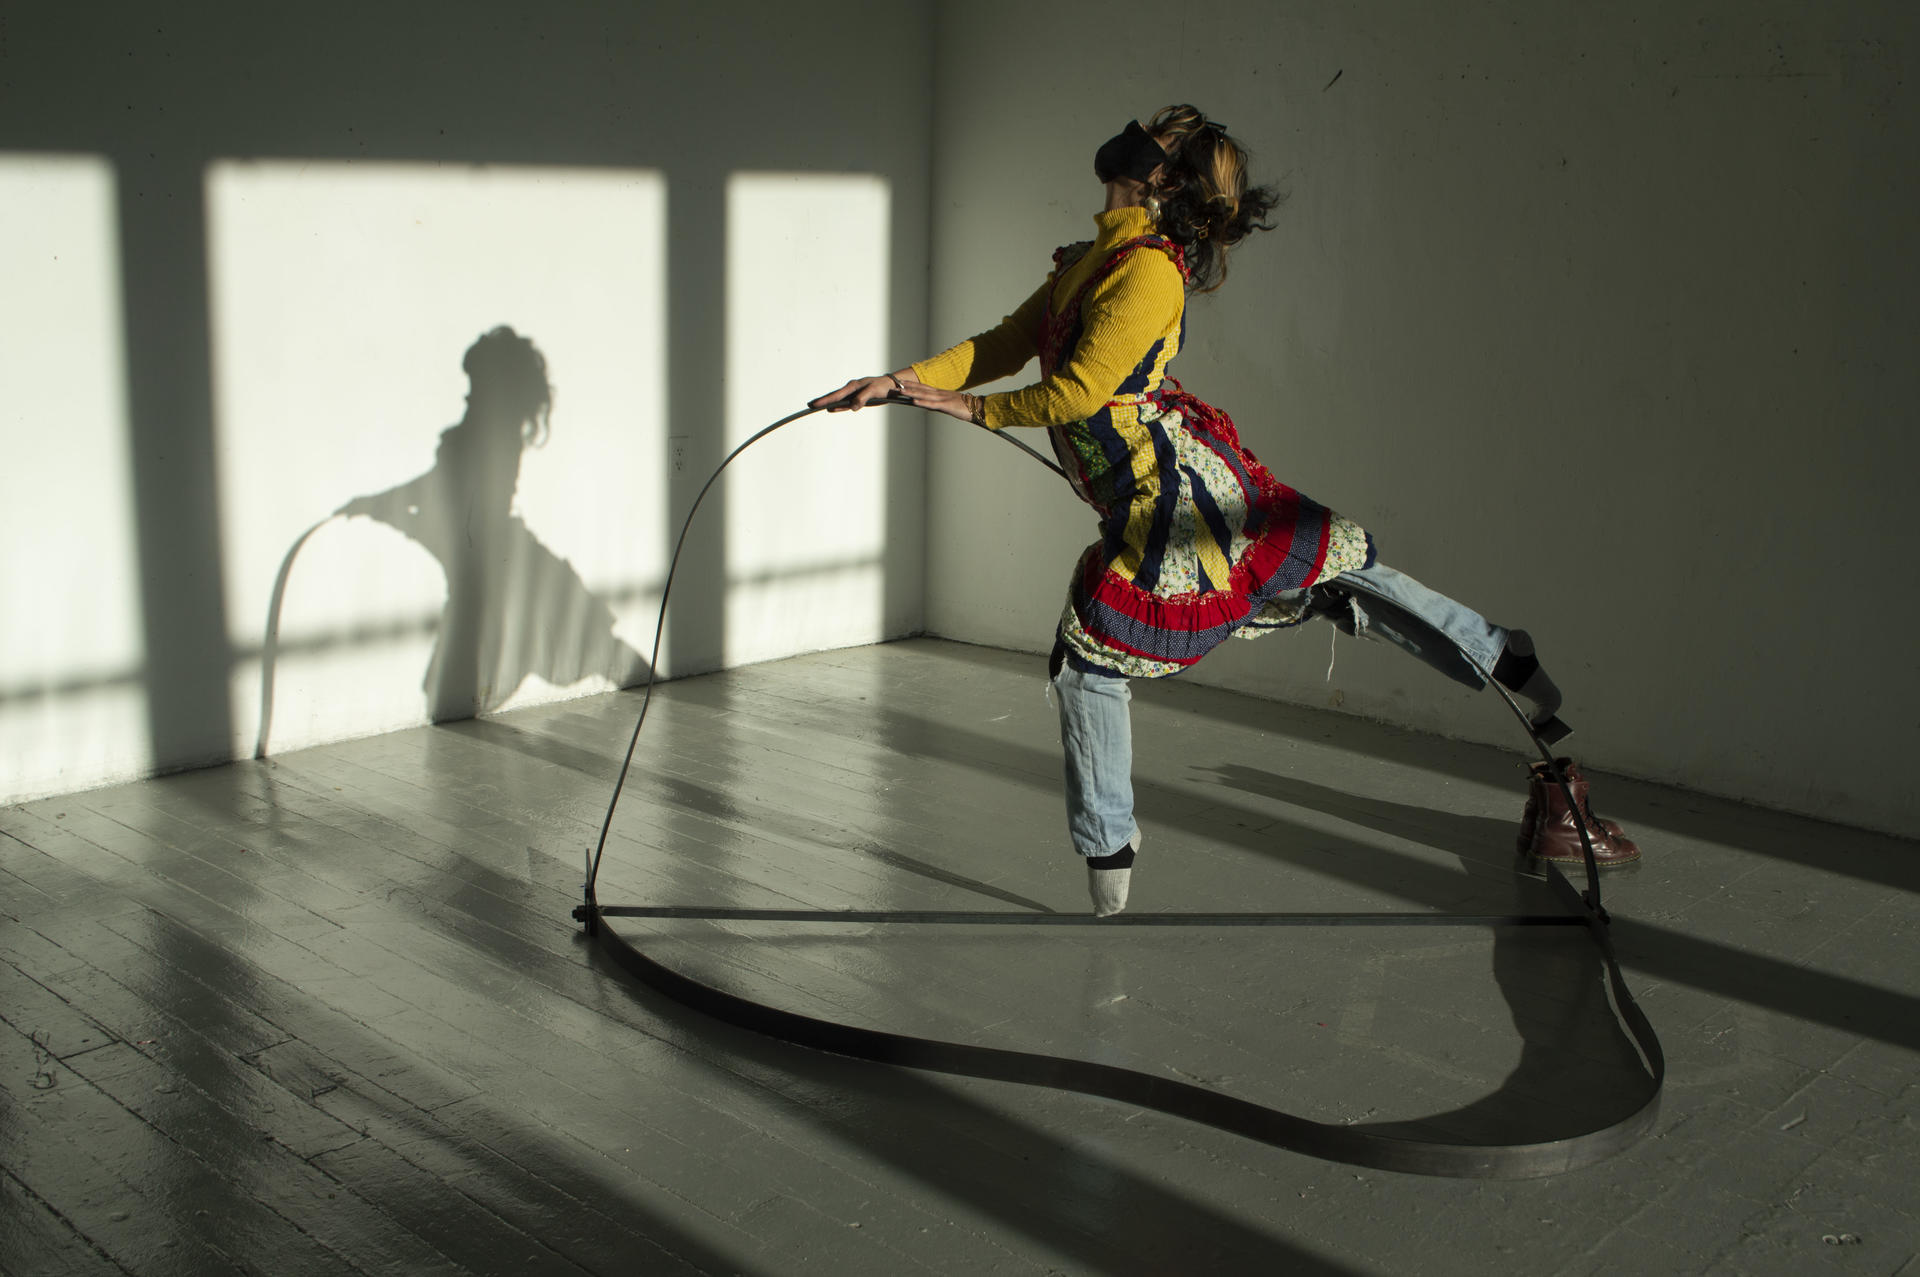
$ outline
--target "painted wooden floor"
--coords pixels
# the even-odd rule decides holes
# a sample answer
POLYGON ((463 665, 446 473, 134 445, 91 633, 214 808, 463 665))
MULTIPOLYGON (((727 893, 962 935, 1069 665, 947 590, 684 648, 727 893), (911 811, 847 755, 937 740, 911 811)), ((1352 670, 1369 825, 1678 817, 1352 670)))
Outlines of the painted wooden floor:
MULTIPOLYGON (((750 1037, 660 1001, 600 964, 568 917, 639 697, 624 693, 0 809, 0 1271, 7 1273, 1483 1273, 1920 1271, 1920 1146, 1912 1137, 1920 1000, 1914 945, 1917 845, 1600 777, 1594 806, 1629 826, 1649 861, 1605 881, 1623 966, 1670 1053, 1671 1081, 1656 1134, 1607 1164, 1540 1182, 1450 1182, 1327 1165, 1164 1116, 1073 1094, 866 1066, 750 1037)), ((1437 1138, 1545 1140, 1631 1110, 1640 1098, 1632 1050, 1615 1028, 1591 947, 1578 930, 917 928, 682 922, 618 924, 654 957, 726 988, 794 1010, 908 1033, 1093 1059, 1193 1081, 1321 1120, 1395 1124, 1437 1138)), ((920 639, 670 683, 658 692, 600 879, 603 903, 1084 911, 1083 871, 1065 848, 1056 733, 1037 658, 920 639)), ((1513 873, 1512 835, 1523 792, 1518 756, 1188 686, 1154 685, 1136 696, 1139 802, 1147 843, 1133 882, 1135 910, 1507 912, 1551 909, 1541 884, 1513 873)))

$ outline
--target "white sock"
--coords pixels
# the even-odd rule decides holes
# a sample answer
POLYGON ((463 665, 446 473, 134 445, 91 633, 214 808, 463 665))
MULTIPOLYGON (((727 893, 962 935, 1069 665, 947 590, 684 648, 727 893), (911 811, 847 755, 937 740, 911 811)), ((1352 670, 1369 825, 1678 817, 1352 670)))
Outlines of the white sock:
POLYGON ((1122 912, 1127 903, 1132 863, 1142 841, 1138 833, 1116 853, 1088 859, 1088 886, 1095 916, 1105 917, 1122 912))
POLYGON ((1095 915, 1101 917, 1111 916, 1123 911, 1127 904, 1131 872, 1130 868, 1101 870, 1089 867, 1087 871, 1090 895, 1095 915))

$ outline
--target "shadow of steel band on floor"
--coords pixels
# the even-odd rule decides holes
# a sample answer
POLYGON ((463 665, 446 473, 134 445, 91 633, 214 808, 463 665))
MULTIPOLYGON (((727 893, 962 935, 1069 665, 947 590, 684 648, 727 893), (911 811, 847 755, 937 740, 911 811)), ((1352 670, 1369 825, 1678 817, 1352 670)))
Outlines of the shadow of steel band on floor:
POLYGON ((1637 1049, 1647 1082, 1645 1100, 1622 1118, 1573 1135, 1524 1143, 1470 1143, 1420 1138, 1421 1121, 1358 1125, 1321 1123, 1211 1089, 1094 1061, 923 1038, 814 1018, 726 992, 656 962, 604 921, 606 917, 708 918, 920 924, 991 925, 1019 919, 1022 925, 1115 925, 1130 916, 1095 920, 1091 915, 750 910, 584 905, 575 911, 602 955, 651 990, 723 1023, 805 1047, 857 1059, 927 1071, 1065 1090, 1126 1103, 1206 1125, 1291 1152, 1358 1166, 1447 1177, 1526 1178, 1562 1173, 1598 1162, 1635 1144, 1656 1121, 1666 1064, 1656 1034, 1626 988, 1603 924, 1557 868, 1548 874, 1573 913, 1508 919, 1437 915, 1135 914, 1124 926, 1339 925, 1364 917, 1369 925, 1400 923, 1492 926, 1555 923, 1584 925, 1597 943, 1616 1015, 1637 1049))
MULTIPOLYGON (((1280 1148, 1347 1164, 1450 1177, 1531 1177, 1558 1173, 1596 1162, 1635 1143, 1656 1119, 1665 1071, 1664 1054, 1649 1021, 1634 1003, 1611 949, 1593 840, 1584 821, 1576 821, 1588 887, 1579 892, 1551 862, 1543 866, 1571 921, 1584 924, 1604 959, 1616 1013, 1636 1046, 1650 1086, 1644 1102, 1623 1118, 1574 1135, 1526 1143, 1461 1143, 1425 1139, 1362 1126, 1320 1123, 1202 1087, 1089 1061, 933 1040, 817 1019, 730 994, 659 964, 602 922, 603 917, 712 917, 942 925, 1087 925, 1091 916, 1047 913, 945 913, 748 910, 599 905, 595 888, 619 800, 653 699, 661 638, 676 570, 701 503, 733 461, 762 439, 822 409, 810 406, 771 423, 727 453, 695 496, 679 529, 663 588, 647 685, 595 845, 587 854, 582 903, 571 914, 618 966, 654 990, 725 1022, 789 1042, 854 1058, 939 1072, 1032 1084, 1119 1100, 1218 1127, 1280 1148)), ((1136 915, 1121 925, 1472 925, 1494 927, 1559 923, 1557 918, 1536 915, 1136 915)), ((1581 811, 1561 764, 1517 701, 1453 636, 1434 629, 1433 636, 1453 643, 1461 659, 1505 704, 1544 763, 1543 779, 1557 787, 1572 811, 1581 811)), ((1017 445, 1052 470, 1060 468, 1024 445, 1017 445)))
MULTIPOLYGON (((647 988, 720 1022, 792 1044, 881 1064, 1070 1091, 1159 1111, 1291 1152, 1352 1165, 1446 1177, 1525 1178, 1563 1173, 1603 1160, 1635 1144, 1656 1122, 1665 1072, 1664 1054, 1651 1024, 1633 1000, 1613 953, 1606 916, 1592 891, 1582 894, 1553 864, 1546 864, 1548 884, 1567 909, 1559 914, 1333 913, 1190 913, 1122 914, 1111 918, 1033 911, 929 911, 754 909, 714 906, 599 905, 592 894, 574 911, 600 956, 647 988), (1491 928, 1585 926, 1604 967, 1612 1012, 1632 1043, 1646 1085, 1643 1099, 1625 1115, 1573 1134, 1530 1142, 1466 1142, 1428 1138, 1420 1133, 1453 1117, 1496 1104, 1497 1095, 1429 1119, 1368 1124, 1322 1123, 1204 1087, 1087 1060, 951 1042, 818 1019, 725 992, 657 962, 603 920, 611 918, 858 925, 1207 927, 1436 926, 1491 928)), ((1532 1042, 1507 1084, 1525 1072, 1538 1044, 1532 1042)))

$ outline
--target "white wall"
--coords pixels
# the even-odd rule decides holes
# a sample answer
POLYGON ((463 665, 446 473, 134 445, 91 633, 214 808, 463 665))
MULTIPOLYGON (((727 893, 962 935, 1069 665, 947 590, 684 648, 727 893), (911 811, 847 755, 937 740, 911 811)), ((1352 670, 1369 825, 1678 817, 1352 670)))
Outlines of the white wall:
MULTIPOLYGON (((733 442, 847 375, 909 358, 925 343, 930 6, 860 4, 676 6, 582 3, 539 7, 439 1, 402 5, 11 5, 0 139, 0 364, 8 526, 0 566, 8 623, 0 648, 0 802, 250 754, 266 726, 269 751, 600 689, 643 676, 671 540, 700 485, 733 442), (522 451, 514 424, 471 404, 462 358, 495 325, 510 325, 542 354, 554 392, 549 439, 522 451), (275 635, 266 630, 276 579, 296 543, 275 635)), ((662 668, 669 675, 914 632, 923 626, 920 432, 813 418, 742 459, 708 500, 676 580, 662 668)))
POLYGON ((0 468, 0 504, 7 526, 0 576, 0 778, 33 777, 29 784, 53 789, 138 765, 145 738, 139 627, 139 590, 125 421, 125 364, 117 296, 119 277, 114 174, 98 156, 43 154, 0 164, 0 377, 6 461, 0 468))
MULTIPOLYGON (((1535 635, 1569 695, 1579 754, 1593 765, 1872 827, 1909 830, 1917 807, 1905 772, 1920 743, 1920 689, 1908 558, 1920 300, 1913 235, 1920 114, 1905 78, 1920 42, 1914 7, 1889 1, 1831 6, 1740 0, 1598 9, 1561 0, 1466 4, 1274 5, 1258 0, 1039 6, 980 0, 940 9, 939 47, 960 48, 998 31, 991 53, 940 79, 935 122, 934 347, 986 327, 1034 286, 1054 245, 1086 236, 1099 198, 1090 153, 1129 118, 1188 99, 1226 121, 1291 193, 1272 233, 1243 246, 1225 291, 1190 308, 1190 346, 1174 374, 1234 416, 1248 445, 1286 480, 1372 529, 1387 561, 1535 635)), ((1091 518, 1040 467, 986 438, 940 432, 930 442, 929 628, 961 639, 1043 651, 1091 518)), ((1325 627, 1220 650, 1189 677, 1468 738, 1513 743, 1504 713, 1390 651, 1343 642, 1331 683, 1325 627)))

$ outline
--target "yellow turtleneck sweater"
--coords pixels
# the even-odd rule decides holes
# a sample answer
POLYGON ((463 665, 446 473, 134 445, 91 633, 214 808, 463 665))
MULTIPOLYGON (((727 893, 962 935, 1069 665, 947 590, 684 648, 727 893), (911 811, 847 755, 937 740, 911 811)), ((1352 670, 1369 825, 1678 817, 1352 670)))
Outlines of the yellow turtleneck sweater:
MULTIPOLYGON (((1167 341, 1160 368, 1174 355, 1184 301, 1184 285, 1178 268, 1163 251, 1136 251, 1089 291, 1081 304, 1081 338, 1052 377, 1015 391, 984 396, 984 418, 989 428, 1055 426, 1087 419, 1108 400, 1156 341, 1167 341)), ((962 390, 1012 375, 1037 355, 1045 317, 1050 311, 1066 305, 1118 244, 1153 230, 1144 208, 1132 207, 1097 213, 1094 245, 1063 273, 1053 273, 1020 307, 997 326, 911 367, 922 383, 941 389, 962 390)))

